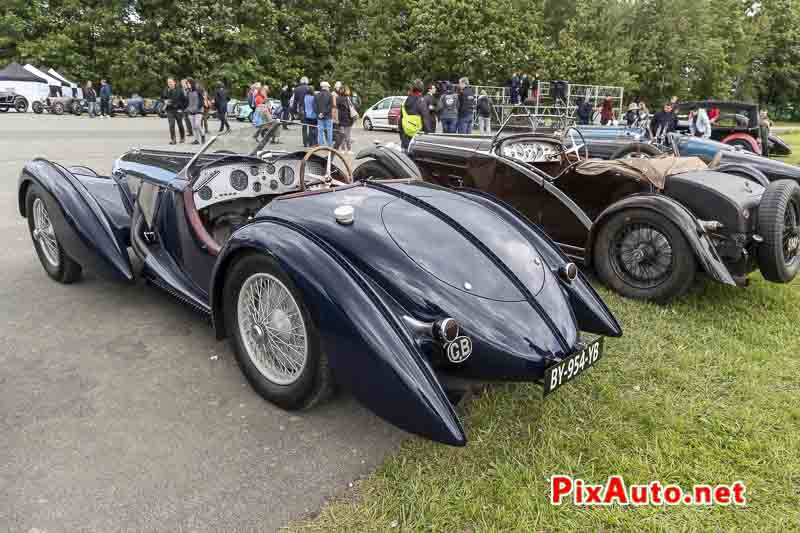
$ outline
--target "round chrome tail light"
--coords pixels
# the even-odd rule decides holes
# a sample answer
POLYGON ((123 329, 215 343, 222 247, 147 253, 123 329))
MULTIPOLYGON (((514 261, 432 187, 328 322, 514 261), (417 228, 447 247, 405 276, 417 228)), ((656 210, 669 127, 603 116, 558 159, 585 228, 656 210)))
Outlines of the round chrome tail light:
POLYGON ((459 336, 460 327, 454 318, 447 318, 438 320, 434 323, 433 332, 435 337, 439 340, 447 343, 452 342, 459 336))
POLYGON ((578 272, 578 266, 574 263, 570 262, 561 266, 558 271, 559 275, 561 279, 567 282, 572 282, 577 278, 578 272))

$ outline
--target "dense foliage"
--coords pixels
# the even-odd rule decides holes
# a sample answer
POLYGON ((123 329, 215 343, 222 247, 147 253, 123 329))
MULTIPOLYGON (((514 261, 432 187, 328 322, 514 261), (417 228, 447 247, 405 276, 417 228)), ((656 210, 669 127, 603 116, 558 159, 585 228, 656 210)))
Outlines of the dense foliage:
POLYGON ((504 84, 515 68, 543 79, 566 79, 581 83, 624 85, 627 93, 659 100, 675 93, 680 96, 752 99, 780 107, 800 101, 800 4, 795 0, 406 0, 188 0, 173 2, 158 0, 5 0, 0 7, 0 65, 12 60, 56 67, 68 76, 82 80, 110 77, 120 95, 134 91, 151 94, 159 90, 166 75, 191 76, 209 81, 224 79, 238 93, 255 80, 279 85, 305 74, 313 79, 346 80, 369 99, 400 90, 408 80, 418 77, 428 80, 453 79, 465 74, 478 84, 504 84))

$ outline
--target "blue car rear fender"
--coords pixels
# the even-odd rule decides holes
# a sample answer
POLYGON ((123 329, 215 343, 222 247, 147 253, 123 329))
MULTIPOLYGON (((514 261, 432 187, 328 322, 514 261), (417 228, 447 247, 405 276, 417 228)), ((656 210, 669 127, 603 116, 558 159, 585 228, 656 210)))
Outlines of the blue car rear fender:
POLYGON ((466 439, 463 428, 434 373, 401 320, 367 279, 348 261, 321 238, 294 224, 276 218, 262 218, 233 234, 220 254, 213 272, 210 291, 213 322, 219 338, 227 335, 224 311, 224 287, 227 271, 242 254, 255 253, 266 254, 276 259, 298 288, 318 328, 322 348, 326 354, 336 382, 346 387, 367 407, 381 417, 403 429, 446 444, 465 445, 466 439))

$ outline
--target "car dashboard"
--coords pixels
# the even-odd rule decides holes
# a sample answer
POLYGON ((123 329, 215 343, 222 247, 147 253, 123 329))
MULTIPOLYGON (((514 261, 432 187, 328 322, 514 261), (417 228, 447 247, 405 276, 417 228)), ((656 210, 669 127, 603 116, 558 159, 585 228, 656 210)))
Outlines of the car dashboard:
POLYGON ((279 159, 262 162, 248 161, 231 163, 211 164, 200 170, 198 178, 193 186, 194 201, 198 211, 214 204, 236 200, 280 195, 298 191, 300 187, 299 178, 301 161, 297 159, 279 159))
POLYGON ((560 160, 561 152, 553 143, 534 140, 519 140, 506 142, 500 147, 501 155, 508 158, 527 163, 535 163, 556 162, 560 160))

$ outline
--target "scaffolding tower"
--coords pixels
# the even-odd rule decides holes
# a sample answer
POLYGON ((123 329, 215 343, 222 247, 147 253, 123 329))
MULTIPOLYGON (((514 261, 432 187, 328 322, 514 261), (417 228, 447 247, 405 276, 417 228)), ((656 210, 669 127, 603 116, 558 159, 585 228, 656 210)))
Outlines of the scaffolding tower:
MULTIPOLYGON (((556 129, 565 129, 575 123, 577 108, 582 101, 588 100, 594 108, 599 107, 606 98, 611 98, 616 118, 620 120, 624 113, 623 109, 624 87, 575 84, 567 82, 538 81, 532 88, 532 92, 524 102, 511 103, 510 87, 503 87, 501 92, 496 90, 492 99, 494 118, 497 123, 504 124, 509 117, 519 115, 534 118, 533 123, 540 127, 546 127, 556 129), (560 88, 554 92, 554 87, 560 88)), ((526 118, 526 123, 531 121, 526 118)))

